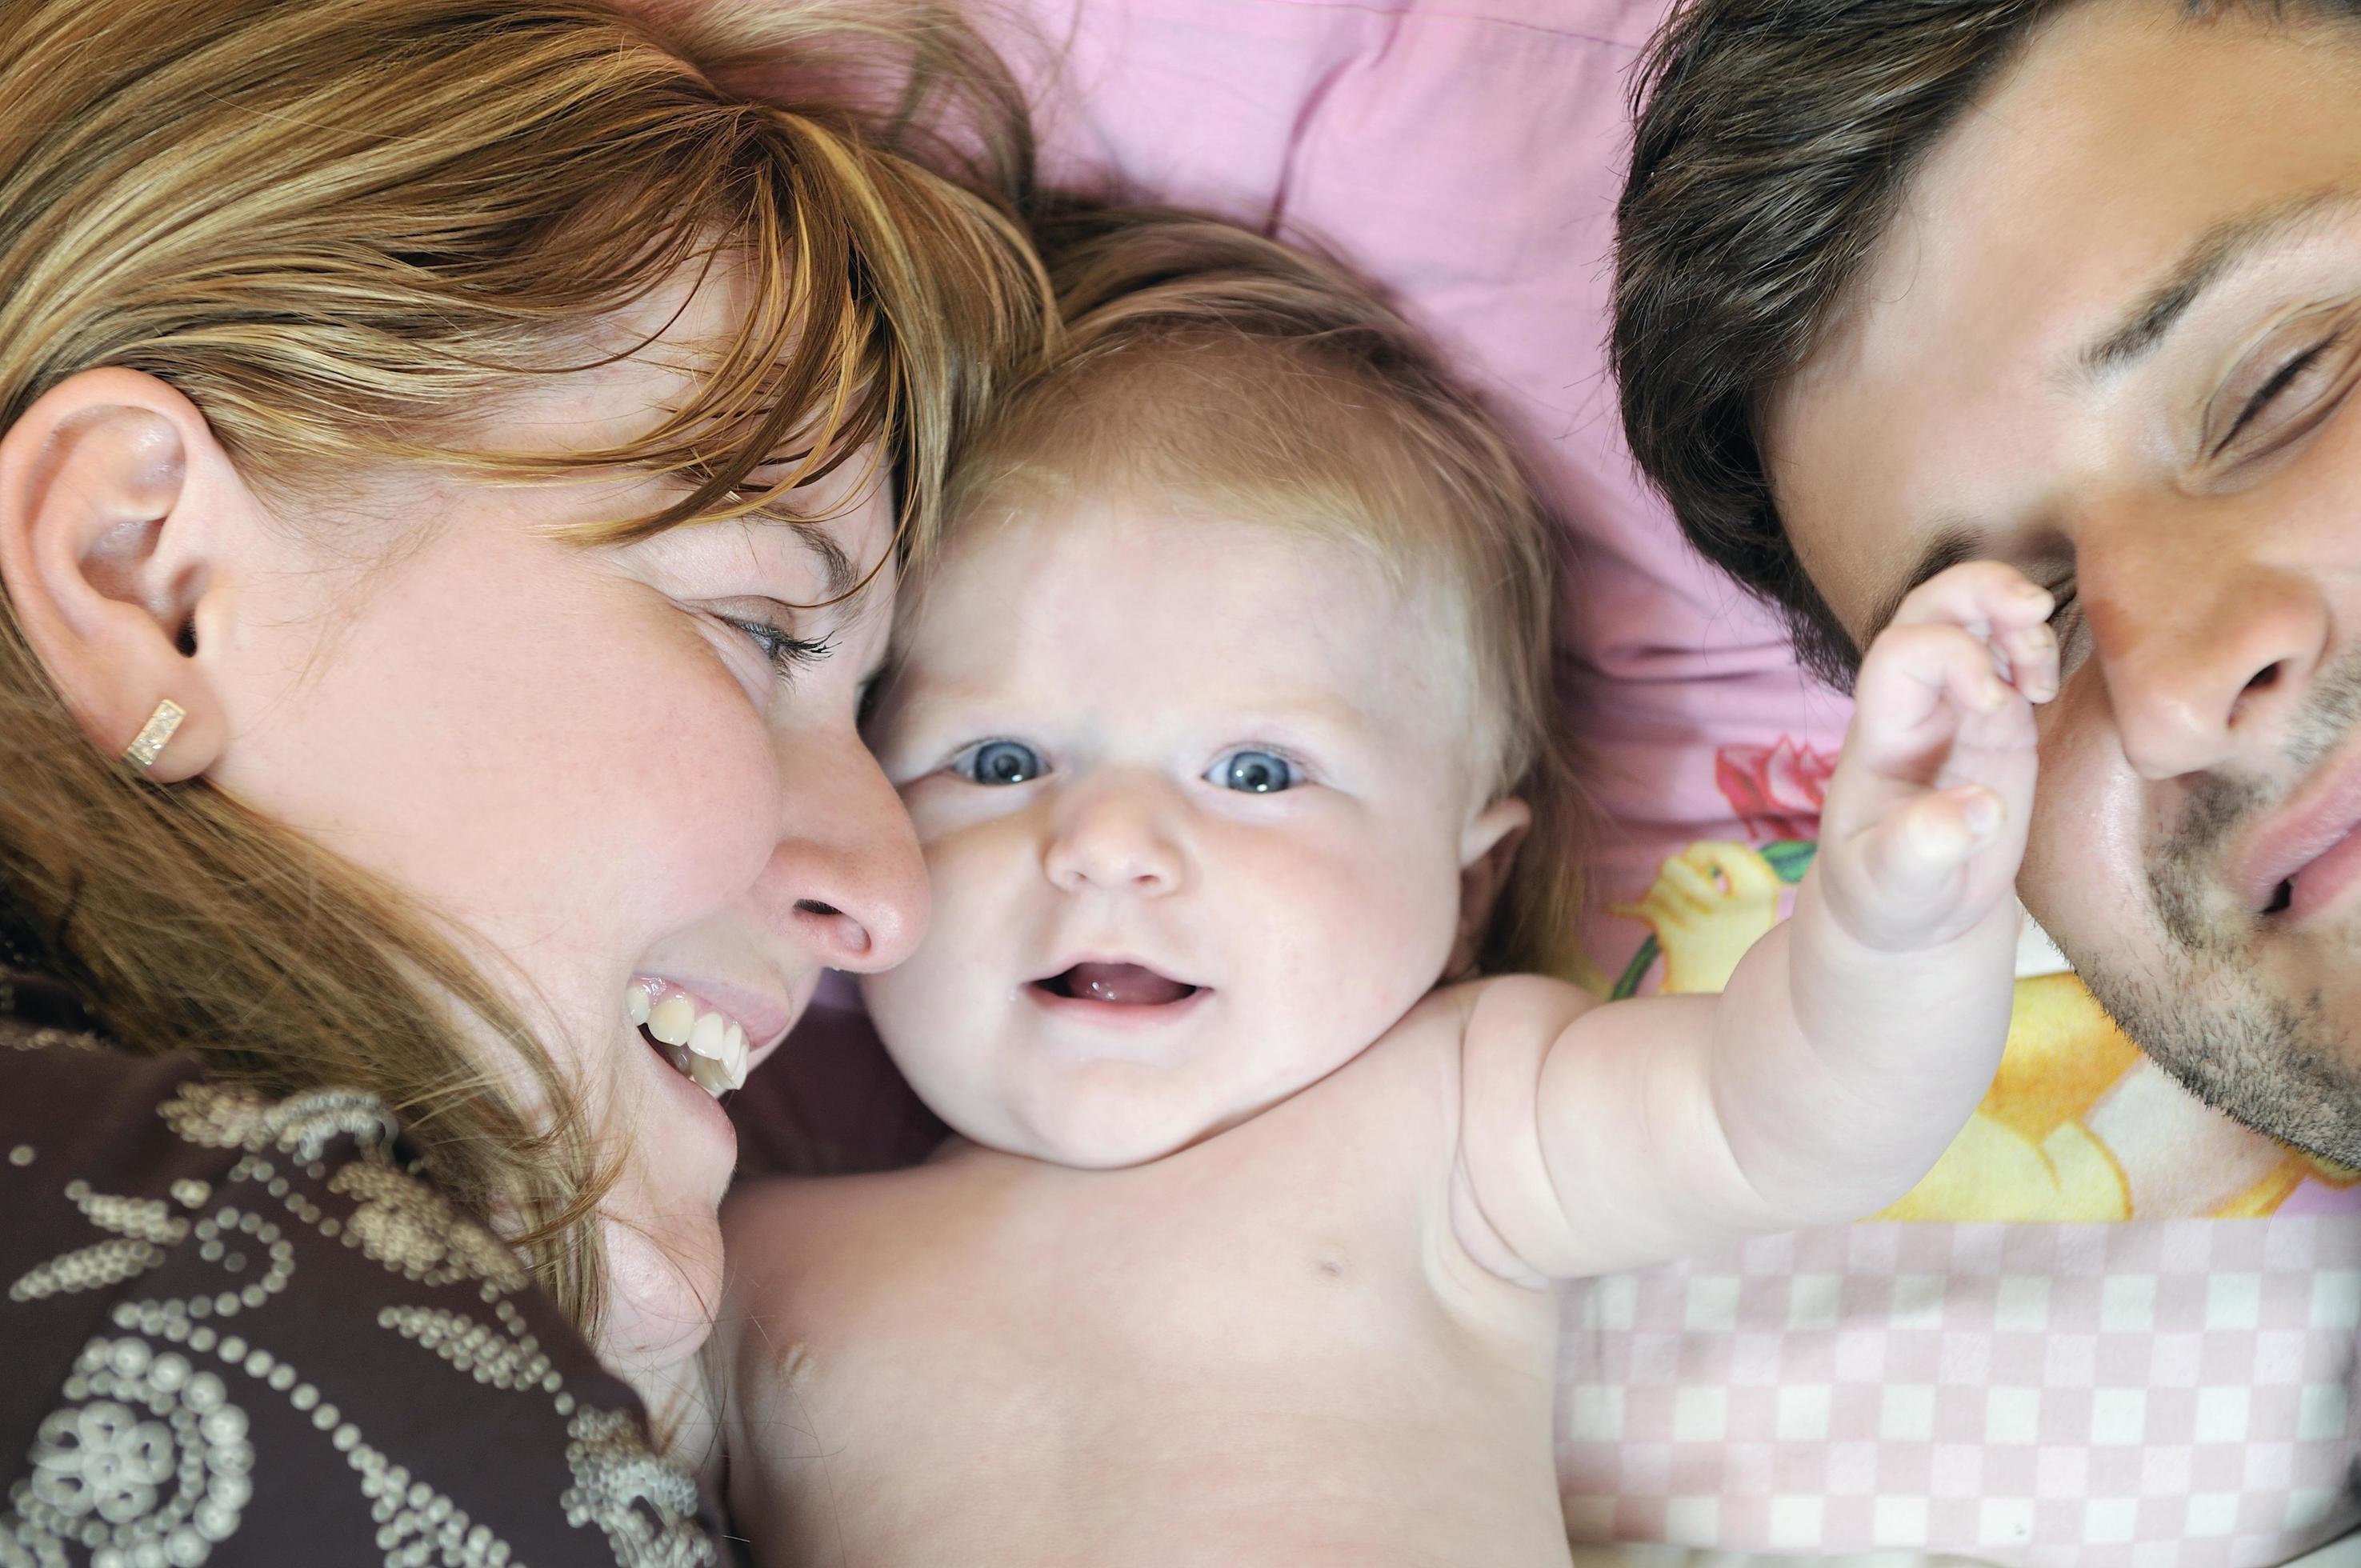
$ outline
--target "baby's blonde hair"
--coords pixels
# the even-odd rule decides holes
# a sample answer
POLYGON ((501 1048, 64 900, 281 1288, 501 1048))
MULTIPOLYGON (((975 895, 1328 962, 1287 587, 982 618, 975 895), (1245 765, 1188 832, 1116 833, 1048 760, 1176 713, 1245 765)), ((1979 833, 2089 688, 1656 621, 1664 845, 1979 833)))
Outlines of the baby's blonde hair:
POLYGON ((1478 961, 1485 970, 1577 974, 1574 946, 1586 813, 1553 679, 1552 627, 1558 597, 1554 532, 1510 441, 1473 396, 1442 368, 1420 334, 1338 264, 1216 220, 1170 208, 1054 205, 1035 229, 1066 328, 1064 350, 1006 399, 952 475, 946 498, 950 525, 1088 493, 1181 499, 1211 514, 1300 529, 1362 550, 1405 591, 1440 594, 1468 644, 1479 762, 1492 795, 1523 797, 1534 817, 1491 921, 1478 961))

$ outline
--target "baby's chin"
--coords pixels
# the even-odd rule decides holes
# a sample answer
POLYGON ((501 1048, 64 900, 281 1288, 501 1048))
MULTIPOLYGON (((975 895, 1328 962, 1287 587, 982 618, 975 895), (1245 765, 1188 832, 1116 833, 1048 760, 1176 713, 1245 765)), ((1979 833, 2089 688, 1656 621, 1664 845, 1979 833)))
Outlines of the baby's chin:
POLYGON ((1109 1116, 1078 1104, 1044 1104, 1037 1094, 1022 1106, 1004 1101, 985 1106, 951 1106, 937 1102, 921 1089, 921 1096, 961 1139, 1003 1153, 1078 1170, 1114 1170, 1150 1164, 1201 1140, 1215 1129, 1200 1121, 1166 1115, 1151 1118, 1109 1116))
POLYGON ((944 1118, 971 1140, 1011 1153, 1077 1169, 1107 1170, 1144 1166, 1184 1151, 1243 1123, 1315 1080, 1321 1075, 1306 1074, 1303 1083, 1279 1086, 1216 1084, 1179 1075, 1164 1080, 1117 1073, 1031 1083, 962 1126, 961 1116, 944 1118))

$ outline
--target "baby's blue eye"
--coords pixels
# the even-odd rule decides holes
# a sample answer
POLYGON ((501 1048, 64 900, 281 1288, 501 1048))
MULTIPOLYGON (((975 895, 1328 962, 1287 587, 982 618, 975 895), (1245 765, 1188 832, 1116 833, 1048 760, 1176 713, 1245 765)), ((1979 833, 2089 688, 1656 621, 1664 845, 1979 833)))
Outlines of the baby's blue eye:
POLYGON ((1288 790, 1301 781, 1292 763, 1279 755, 1264 751, 1247 749, 1231 752, 1217 762, 1206 776, 1209 781, 1228 789, 1246 793, 1267 794, 1288 790))
POLYGON ((954 771, 972 782, 987 785, 1010 785, 1028 782, 1048 771, 1038 752, 1023 743, 1010 740, 991 740, 973 747, 953 763, 954 771))

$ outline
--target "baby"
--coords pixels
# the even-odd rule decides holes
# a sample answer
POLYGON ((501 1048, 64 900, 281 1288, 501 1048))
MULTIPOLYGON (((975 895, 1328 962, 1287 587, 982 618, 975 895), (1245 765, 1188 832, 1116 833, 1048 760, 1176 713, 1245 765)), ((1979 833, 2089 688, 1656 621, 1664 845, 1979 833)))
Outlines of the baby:
POLYGON ((711 1360, 736 1518, 765 1563, 1536 1565, 1568 1562, 1551 1459, 1556 1280, 1876 1210, 1912 1186, 1973 1109, 1997 1065, 2010 1007, 2015 873, 2035 771, 2031 707, 2056 688, 2048 595, 1994 564, 1953 568, 1906 598, 1861 667, 1856 718, 1794 918, 1752 949, 1723 994, 1602 1004, 1567 982, 1530 975, 1568 929, 1576 813, 1550 692, 1548 529, 1502 440, 1394 318, 1322 264, 1207 220, 1139 212, 1075 220, 1050 252, 1072 334, 1061 361, 1017 393, 969 461, 941 567, 915 587, 871 732, 915 819, 934 889, 933 924, 917 957, 863 989, 895 1062, 960 1136, 917 1169, 741 1186, 724 1216, 731 1277, 711 1360))

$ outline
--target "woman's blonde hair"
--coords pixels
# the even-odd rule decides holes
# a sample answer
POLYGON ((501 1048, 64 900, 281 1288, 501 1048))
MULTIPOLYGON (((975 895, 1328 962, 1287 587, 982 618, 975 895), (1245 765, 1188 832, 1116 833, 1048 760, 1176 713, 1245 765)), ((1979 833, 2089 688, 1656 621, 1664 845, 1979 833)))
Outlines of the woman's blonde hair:
MULTIPOLYGON (((676 504, 600 530, 611 541, 763 504, 874 440, 891 465, 908 549, 924 549, 939 518, 947 462, 996 386, 1038 359, 1051 327, 1045 283, 1011 212, 1026 172, 1021 103, 973 35, 928 5, 775 3, 710 7, 668 31, 594 5, 552 0, 10 0, 0 7, 0 431, 67 377, 109 365, 153 374, 191 398, 246 477, 295 517, 357 465, 434 465, 510 478, 619 465, 685 478, 676 504), (643 437, 609 450, 560 455, 479 451, 468 433, 487 408, 598 356, 591 328, 676 279, 719 264, 736 269, 752 303, 735 338, 712 349, 691 394, 643 437), (890 113, 751 102, 717 86, 712 72, 759 59, 773 79, 893 86, 890 113), (919 127, 946 125, 924 153, 962 159, 969 189, 915 160, 919 127), (786 479, 753 488, 752 473, 792 454, 786 479)), ((75 986, 115 1039, 141 1052, 195 1051, 215 1069, 281 1091, 332 1084, 371 1090, 402 1113, 453 1199, 509 1222, 542 1278, 586 1330, 596 1330, 604 1275, 591 1210, 607 1179, 549 1053, 423 910, 203 783, 145 787, 84 741, 5 607, 0 604, 0 885, 18 942, 75 986), (522 1061, 555 1112, 528 1115, 452 1020, 450 998, 522 1061)))
POLYGON ((1297 528, 1359 548, 1399 587, 1440 593, 1468 643, 1483 772, 1495 795, 1520 795, 1534 813, 1477 957, 1482 970, 1576 975, 1584 969, 1574 945, 1587 812, 1554 680, 1552 628, 1559 596, 1555 533, 1510 440, 1409 324, 1339 264, 1214 219, 1175 209, 1057 203, 1044 202, 1035 236, 1053 282, 1067 336, 1058 357, 1009 395, 953 474, 949 510, 954 521, 1108 491, 1196 504, 1213 515, 1297 528))

